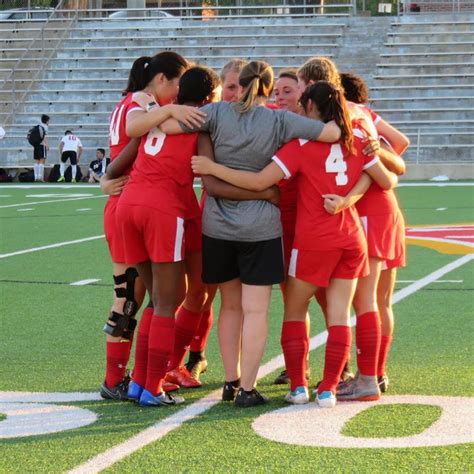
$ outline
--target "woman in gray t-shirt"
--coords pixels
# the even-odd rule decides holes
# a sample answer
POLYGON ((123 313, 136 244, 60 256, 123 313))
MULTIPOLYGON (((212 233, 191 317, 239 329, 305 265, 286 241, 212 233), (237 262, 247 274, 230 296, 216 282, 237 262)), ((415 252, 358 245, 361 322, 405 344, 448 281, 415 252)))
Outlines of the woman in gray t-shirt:
MULTIPOLYGON (((219 337, 226 378, 223 393, 223 400, 234 400, 237 406, 251 406, 265 403, 267 399, 255 390, 256 379, 267 336, 267 321, 272 285, 284 281, 284 269, 282 249, 280 213, 278 207, 267 201, 235 201, 207 196, 203 216, 203 282, 218 284, 221 292, 221 305, 219 317, 219 337)), ((239 81, 244 90, 242 98, 236 103, 221 102, 205 105, 201 110, 207 113, 207 121, 199 128, 190 129, 183 125, 179 128, 177 122, 169 121, 162 125, 162 130, 166 133, 205 131, 209 133, 213 142, 216 162, 240 170, 259 171, 269 164, 275 152, 285 143, 295 138, 333 142, 339 138, 340 130, 333 122, 326 124, 282 110, 272 110, 266 107, 266 103, 273 90, 274 77, 272 69, 266 62, 255 61, 248 64, 241 72, 239 81)))

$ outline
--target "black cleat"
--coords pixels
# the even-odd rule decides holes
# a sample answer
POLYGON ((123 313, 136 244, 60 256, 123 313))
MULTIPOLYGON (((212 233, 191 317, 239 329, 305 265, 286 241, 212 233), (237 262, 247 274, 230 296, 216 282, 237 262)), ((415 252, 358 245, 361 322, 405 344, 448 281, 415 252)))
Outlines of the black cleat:
POLYGON ((262 405, 268 403, 268 398, 260 393, 255 389, 248 392, 241 388, 240 388, 234 402, 235 406, 245 408, 262 405))
POLYGON ((129 400, 127 395, 128 391, 128 387, 130 380, 130 376, 126 375, 122 382, 111 388, 106 385, 105 380, 100 389, 100 394, 103 399, 112 400, 122 401, 129 400))
POLYGON ((288 375, 286 369, 285 369, 278 375, 274 381, 274 384, 277 385, 282 385, 290 383, 290 380, 288 375))
POLYGON ((240 380, 236 380, 238 381, 230 382, 225 382, 222 393, 222 401, 234 401, 237 394, 239 390, 240 380))
POLYGON ((188 361, 185 365, 185 366, 191 374, 193 378, 199 381, 199 379, 200 375, 206 372, 208 367, 208 363, 206 359, 205 358, 201 359, 194 359, 190 356, 189 360, 188 361))
POLYGON ((381 392, 384 393, 388 391, 389 383, 389 379, 387 375, 385 373, 383 376, 379 376, 377 379, 378 385, 381 392))
MULTIPOLYGON (((290 384, 290 379, 287 373, 286 369, 285 369, 277 376, 273 383, 276 385, 290 384)), ((310 376, 310 370, 308 367, 305 372, 305 376, 306 380, 309 380, 310 376)))

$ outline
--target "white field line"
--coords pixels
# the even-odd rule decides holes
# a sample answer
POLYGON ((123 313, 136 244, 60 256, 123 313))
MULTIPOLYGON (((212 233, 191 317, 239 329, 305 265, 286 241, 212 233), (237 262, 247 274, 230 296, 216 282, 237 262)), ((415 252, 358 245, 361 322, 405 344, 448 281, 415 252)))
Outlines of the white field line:
MULTIPOLYGON (((473 247, 474 249, 474 243, 462 241, 462 240, 449 239, 445 238, 439 238, 428 236, 424 237, 420 236, 415 236, 407 235, 406 237, 407 239, 425 241, 441 242, 451 244, 455 244, 462 245, 466 247, 473 247)), ((464 235, 463 238, 465 238, 464 235)))
POLYGON ((93 196, 73 198, 63 199, 52 200, 32 202, 15 204, 5 205, 1 205, 0 208, 1 209, 19 207, 50 203, 56 203, 74 201, 87 199, 91 199, 104 198, 108 196, 104 195, 99 195, 97 196, 93 196))
POLYGON ((397 187, 470 187, 474 186, 474 182, 441 182, 437 183, 433 182, 428 183, 424 182, 421 183, 417 182, 402 182, 397 185, 397 187))
MULTIPOLYGON (((151 427, 146 429, 124 442, 119 444, 92 458, 88 461, 71 470, 68 474, 85 474, 98 473, 129 456, 138 450, 160 439, 173 430, 178 428, 184 423, 200 415, 214 406, 220 401, 221 389, 211 392, 211 393, 176 413, 158 422, 151 427)), ((457 268, 472 260, 474 256, 470 254, 462 257, 446 265, 403 289, 396 292, 393 300, 395 304, 457 268)), ((259 368, 258 379, 266 376, 284 365, 283 355, 279 355, 259 368)), ((310 339, 310 351, 325 344, 328 335, 325 331, 310 339)), ((355 316, 351 320, 351 325, 355 324, 355 316)))
POLYGON ((90 237, 69 241, 61 242, 44 246, 27 249, 22 250, 4 254, 0 254, 0 259, 20 255, 31 253, 48 249, 61 247, 69 245, 101 239, 105 237, 105 235, 99 235, 90 237))
POLYGON ((407 231, 411 231, 419 233, 434 233, 442 231, 474 231, 474 224, 472 225, 462 225, 440 226, 431 226, 426 228, 422 227, 408 227, 407 231))
POLYGON ((100 279, 85 279, 83 280, 82 280, 70 283, 70 286, 83 286, 100 281, 100 279))
POLYGON ((33 189, 37 190, 50 189, 81 189, 81 188, 85 189, 89 189, 100 188, 100 184, 66 184, 62 185, 58 184, 35 184, 37 185, 29 184, 31 185, 25 184, 11 184, 7 185, 0 185, 0 189, 33 189))
POLYGON ((25 212, 35 210, 32 208, 24 208, 20 209, 17 209, 18 212, 25 212))
MULTIPOLYGON (((465 281, 463 280, 437 280, 432 283, 462 283, 465 281)), ((396 283, 413 283, 417 280, 397 280, 396 283)))

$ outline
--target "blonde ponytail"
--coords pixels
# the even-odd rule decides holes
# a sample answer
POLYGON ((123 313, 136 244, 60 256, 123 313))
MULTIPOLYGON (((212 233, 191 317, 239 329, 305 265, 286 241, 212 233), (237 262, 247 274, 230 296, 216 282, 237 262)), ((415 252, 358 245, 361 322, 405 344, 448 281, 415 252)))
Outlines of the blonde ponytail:
POLYGON ((242 69, 239 78, 239 83, 244 89, 244 93, 236 105, 236 110, 240 113, 245 113, 249 111, 256 102, 258 96, 269 97, 273 90, 274 80, 274 76, 272 68, 268 63, 261 61, 252 61, 242 69))

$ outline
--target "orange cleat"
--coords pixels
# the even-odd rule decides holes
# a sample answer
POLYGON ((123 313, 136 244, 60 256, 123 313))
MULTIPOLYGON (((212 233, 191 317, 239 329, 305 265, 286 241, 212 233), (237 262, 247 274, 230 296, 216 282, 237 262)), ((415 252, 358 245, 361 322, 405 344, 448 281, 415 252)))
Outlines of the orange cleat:
POLYGON ((164 392, 171 392, 179 390, 180 386, 174 383, 169 383, 171 382, 164 381, 162 385, 162 388, 164 392))
POLYGON ((195 379, 188 370, 183 366, 172 370, 165 375, 165 381, 173 384, 177 384, 184 388, 198 388, 202 386, 201 382, 195 379))

